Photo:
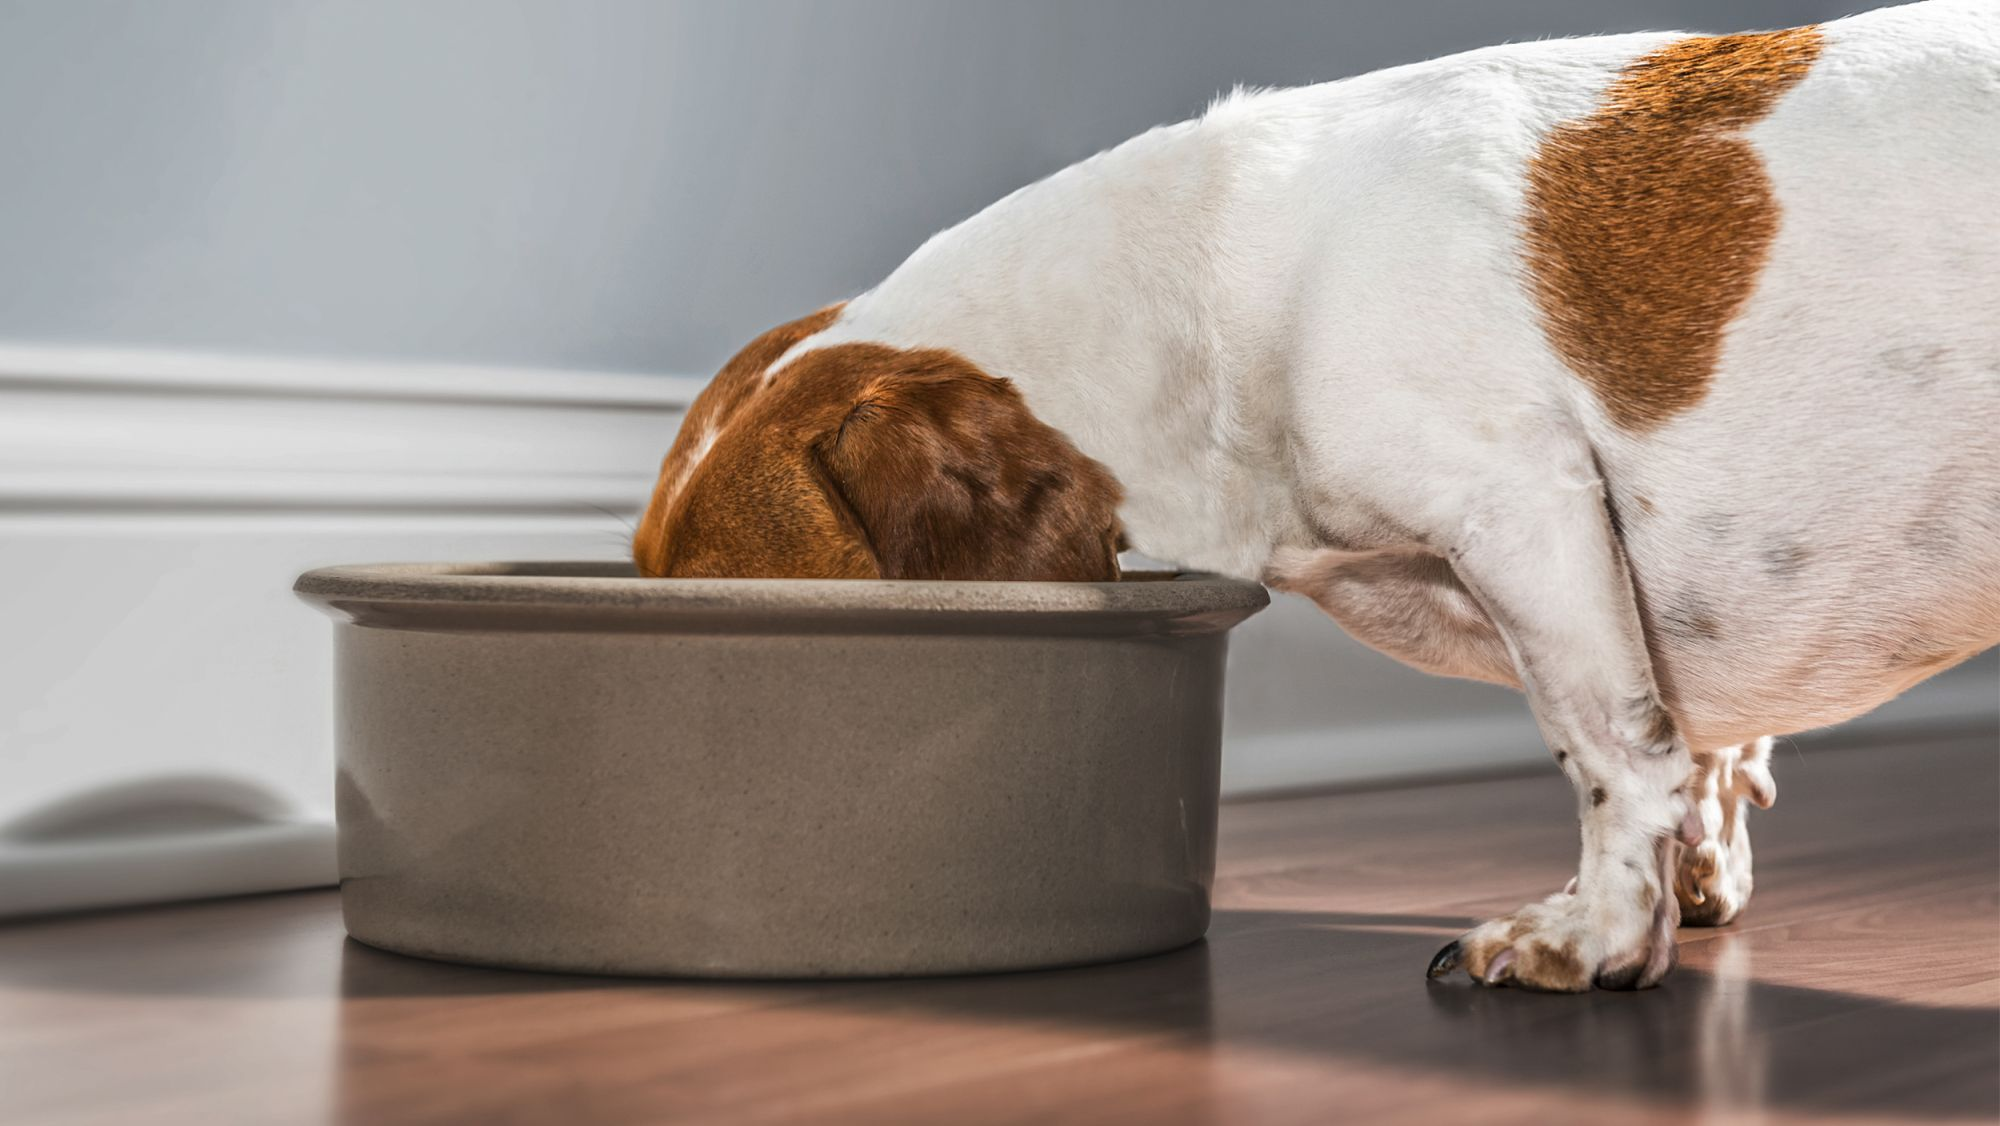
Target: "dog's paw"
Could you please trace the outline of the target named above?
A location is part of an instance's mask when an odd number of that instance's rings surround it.
[[[1658,860],[1637,881],[1597,891],[1586,887],[1568,889],[1476,928],[1438,951],[1427,970],[1429,978],[1440,978],[1462,967],[1476,981],[1489,985],[1510,985],[1546,991],[1579,992],[1592,988],[1639,989],[1657,985],[1678,962],[1674,936],[1679,914],[1666,879],[1679,842],[1667,837],[1657,842]]]
[[[1754,886],[1751,847],[1747,822],[1747,807],[1770,808],[1777,792],[1769,766],[1772,739],[1766,737],[1739,747],[1726,748],[1711,755],[1688,794],[1703,828],[1701,843],[1683,852],[1675,874],[1674,889],[1684,926],[1721,926],[1733,921],[1748,903]]]
[[[1679,903],[1683,926],[1718,927],[1732,922],[1747,904],[1753,889],[1753,881],[1746,839],[1740,845],[1711,840],[1684,856],[1676,874],[1674,892]]]

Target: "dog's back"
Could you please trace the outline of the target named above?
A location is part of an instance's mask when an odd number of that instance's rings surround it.
[[[1742,136],[1763,167],[1766,185],[1738,184],[1732,207],[1771,207],[1774,227],[1753,290],[1720,334],[1715,365],[1697,404],[1650,427],[1605,426],[1600,445],[1665,688],[1683,716],[1721,742],[1824,724],[1867,710],[1911,684],[2000,640],[2000,4],[1943,0],[1865,14],[1825,25],[1798,80]],[[1699,289],[1713,279],[1681,275],[1669,284]]]

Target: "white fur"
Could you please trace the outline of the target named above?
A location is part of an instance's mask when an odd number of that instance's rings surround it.
[[[1987,0],[1934,0],[1824,24],[1822,57],[1749,135],[1776,187],[1782,227],[1753,298],[1727,330],[1721,365],[1700,405],[1643,435],[1620,430],[1550,348],[1525,285],[1520,229],[1525,165],[1552,126],[1588,115],[1622,66],[1677,36],[1646,34],[1507,45],[1314,87],[1230,95],[1198,120],[1160,128],[1022,190],[930,241],[796,353],[851,339],[954,349],[1019,386],[1032,410],[1113,471],[1128,493],[1121,514],[1133,546],[1153,558],[1305,588],[1367,641],[1409,657],[1420,633],[1480,625],[1499,673],[1470,658],[1447,670],[1519,682],[1581,795],[1603,788],[1605,801],[1585,804],[1579,888],[1524,913],[1541,939],[1577,942],[1592,966],[1646,949],[1654,924],[1630,906],[1642,884],[1659,890],[1651,843],[1682,821],[1692,750],[1703,752],[1864,712],[1930,672],[1916,657],[1972,653],[2000,639],[2000,7]],[[1721,628],[1698,645],[1669,628],[1692,605]],[[1384,558],[1425,560],[1446,582],[1424,586]],[[1675,722],[1660,742],[1663,699]]]
[[[677,498],[700,464],[713,449],[720,436],[720,430],[711,424],[704,431],[688,457],[663,495],[663,501],[668,503]],[[767,382],[770,375],[766,372]]]

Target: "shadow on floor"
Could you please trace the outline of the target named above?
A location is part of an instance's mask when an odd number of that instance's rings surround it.
[[[1564,996],[1479,987],[1463,977],[1430,983],[1421,971],[1441,941],[1475,922],[1465,918],[1223,910],[1204,944],[1160,957],[1101,967],[991,979],[888,983],[843,1006],[937,1008],[983,1018],[1144,1028],[1218,1046],[1276,1047],[1289,1053],[1375,1061],[1413,1072],[1438,1071],[1505,1084],[1542,1085],[1704,1109],[1756,1106],[1821,1114],[1994,1117],[2000,1114],[2000,1089],[1991,1070],[2000,1053],[2000,1015],[1989,1009],[1912,1006],[1836,992],[1757,983],[1744,945],[1728,935],[1713,971],[1684,967],[1655,991]]]
[[[470,998],[462,1019],[529,1023],[547,1016],[559,994],[592,994],[620,1015],[598,1033],[626,1052],[666,1058],[733,1019],[781,1029],[797,1044],[855,1017],[942,1016],[958,1021],[1155,1036],[1188,1049],[1274,1050],[1293,1057],[1382,1064],[1411,1074],[1438,1073],[1493,1083],[1637,1099],[1658,1107],[1712,1110],[1760,1108],[1828,1115],[2000,1118],[1993,1064],[2000,1056],[2000,1015],[1991,1009],[1913,1006],[1840,992],[1758,983],[1747,943],[1724,932],[1707,942],[1712,968],[1681,967],[1659,990],[1557,997],[1423,979],[1422,969],[1437,944],[1473,922],[1465,918],[1266,911],[1219,911],[1207,941],[1169,954],[1105,966],[981,977],[827,982],[672,982],[525,973],[422,961],[343,942],[335,959],[327,919],[277,919],[212,942],[213,920],[145,951],[98,949],[86,930],[57,957],[0,967],[0,975],[39,990],[259,999],[337,996],[343,1073],[377,1057],[378,1002],[423,998]]]
[[[1103,966],[984,977],[813,983],[653,983],[472,969],[417,961],[347,943],[341,985],[346,997],[589,990],[656,991],[683,1001],[706,994],[796,1013],[802,1023],[821,1015],[945,1014],[955,1019],[1164,1035],[1192,1047],[1275,1048],[1290,1054],[1378,1062],[1404,1070],[1641,1099],[1656,1105],[1720,1110],[1758,1107],[1818,1114],[1923,1117],[2000,1116],[1992,1065],[2000,1056],[2000,1017],[1993,1010],[1911,1006],[1843,993],[1757,983],[1744,945],[1724,934],[1714,970],[1683,967],[1656,991],[1560,996],[1482,988],[1464,979],[1428,983],[1420,972],[1437,944],[1474,921],[1455,917],[1359,915],[1317,912],[1220,911],[1207,941],[1166,955]]]

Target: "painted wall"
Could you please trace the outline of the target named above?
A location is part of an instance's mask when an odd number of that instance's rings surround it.
[[[0,1],[0,338],[705,374],[758,330],[870,285],[927,236],[1019,186],[1157,123],[1187,118],[1231,85],[1310,83],[1509,39],[1652,28],[1727,30],[1808,22],[1871,6],[1866,0],[660,0],[62,0]]]

